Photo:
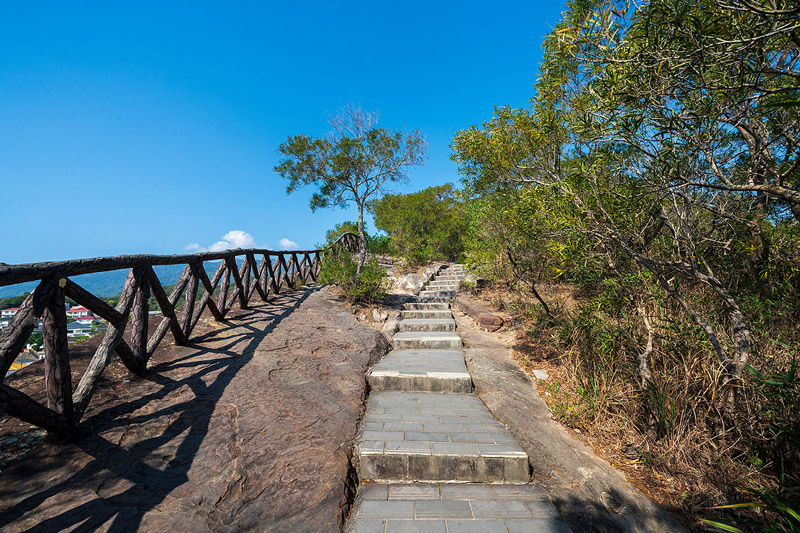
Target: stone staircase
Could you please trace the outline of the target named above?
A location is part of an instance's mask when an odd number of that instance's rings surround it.
[[[453,265],[443,269],[424,287],[416,301],[404,305],[398,330],[393,339],[393,351],[369,371],[367,377],[371,390],[355,451],[361,485],[345,531],[351,533],[407,531],[423,532],[570,531],[540,488],[530,484],[530,467],[527,455],[503,425],[498,422],[475,394],[449,303],[464,276],[462,265]]]

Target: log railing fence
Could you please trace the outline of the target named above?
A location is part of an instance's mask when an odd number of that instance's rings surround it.
[[[91,399],[101,375],[115,353],[130,371],[138,375],[144,375],[149,359],[169,331],[178,345],[186,344],[205,309],[218,321],[222,321],[237,301],[241,309],[246,309],[254,294],[266,302],[270,293],[278,294],[284,285],[291,286],[298,281],[316,281],[321,259],[329,248],[306,251],[277,251],[257,249],[241,249],[185,255],[135,255],[16,265],[0,265],[0,286],[39,280],[39,284],[25,300],[0,339],[0,415],[9,415],[44,429],[57,439],[69,441],[77,439],[77,427]],[[67,333],[66,296],[108,322],[107,329],[85,372],[73,390]],[[24,393],[4,383],[6,374],[41,319],[44,342],[44,383],[48,405],[43,405]],[[130,269],[116,307],[110,305],[68,278],[75,275],[108,271]],[[184,271],[168,295],[154,271],[153,266],[186,264]],[[149,301],[151,294],[159,305],[163,318],[152,334],[148,336]],[[330,247],[342,247],[354,253],[358,250],[358,236],[346,232]],[[220,261],[219,267],[209,280],[203,261]],[[206,291],[197,302],[200,284]],[[179,310],[176,306],[185,294],[185,303]],[[129,341],[123,337],[130,321]]]

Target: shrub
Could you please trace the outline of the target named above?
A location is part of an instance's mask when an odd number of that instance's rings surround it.
[[[322,260],[318,279],[320,283],[337,285],[343,289],[347,300],[353,303],[372,304],[385,299],[388,282],[386,272],[380,267],[375,259],[367,261],[362,268],[358,281],[356,283],[356,273],[357,265],[351,253],[339,247],[327,251]]]

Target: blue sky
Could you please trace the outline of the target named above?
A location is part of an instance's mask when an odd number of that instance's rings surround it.
[[[327,2],[264,3],[152,2],[5,2],[0,9],[0,190],[5,216],[0,228],[0,262],[15,263],[130,253],[183,253],[187,244],[208,248],[233,231],[247,232],[256,245],[277,249],[284,238],[306,249],[323,240],[326,229],[355,215],[347,210],[309,211],[310,187],[287,197],[284,182],[272,169],[278,160],[277,146],[293,133],[320,135],[327,131],[326,116],[351,101],[381,113],[381,127],[422,129],[430,144],[425,167],[411,168],[409,184],[396,190],[403,193],[458,179],[457,169],[448,159],[448,145],[456,131],[490,118],[494,105],[524,106],[532,94],[544,36],[557,21],[562,4],[545,2]]]

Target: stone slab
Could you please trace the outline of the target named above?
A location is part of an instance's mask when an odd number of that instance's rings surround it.
[[[441,301],[443,302],[427,301],[422,301],[408,302],[403,305],[403,309],[408,310],[449,310],[450,307],[446,300]]]
[[[461,350],[395,350],[373,367],[368,374],[368,380],[372,390],[418,391],[463,393],[472,392],[471,378],[467,370]]]
[[[393,336],[393,345],[395,350],[406,349],[459,349],[462,345],[462,341],[460,336],[454,332],[399,332]]]
[[[402,310],[400,315],[402,320],[419,318],[436,319],[452,319],[452,312],[446,308],[444,309],[410,309]]]
[[[571,531],[540,487],[530,484],[519,485],[423,483],[366,483],[361,486],[350,517],[344,529],[345,533],[357,533],[405,531],[417,533],[433,532],[462,533],[522,532],[529,533],[567,533]]]
[[[370,397],[356,448],[359,465],[359,477],[363,480],[426,480],[527,482],[530,478],[528,456],[513,440],[503,425],[496,420],[481,401],[474,394],[444,394],[417,392],[373,391]]]
[[[399,331],[426,332],[455,331],[456,329],[456,325],[455,320],[451,318],[447,319],[433,318],[412,318],[404,319],[399,322]]]

